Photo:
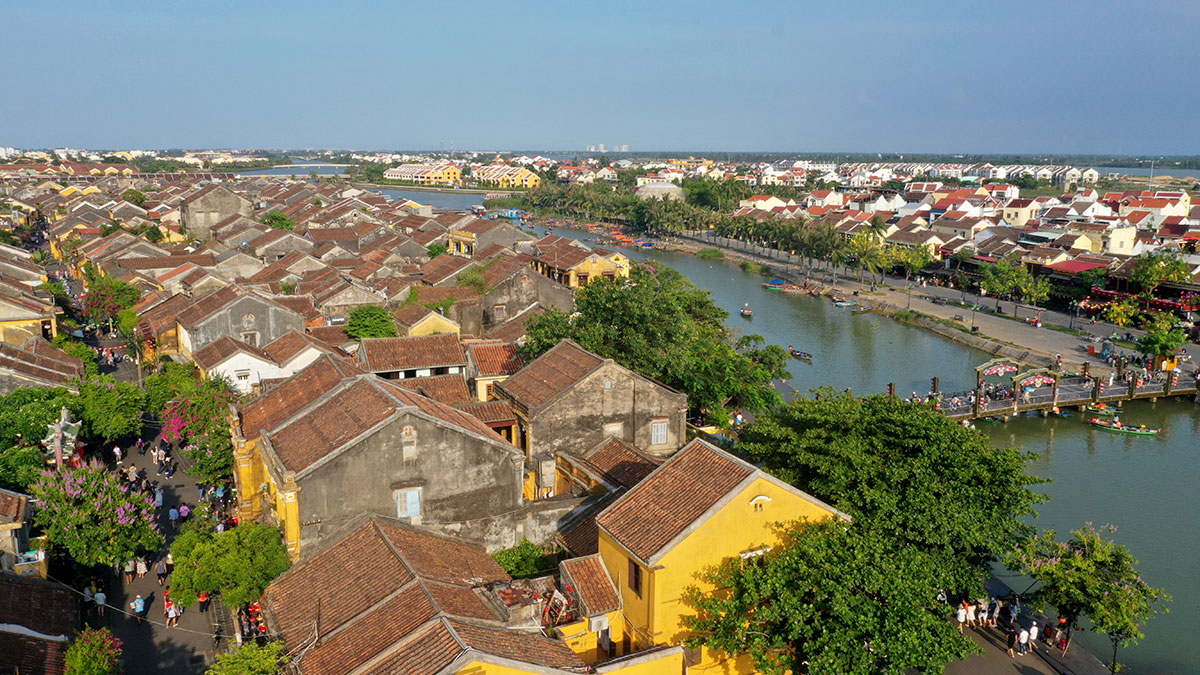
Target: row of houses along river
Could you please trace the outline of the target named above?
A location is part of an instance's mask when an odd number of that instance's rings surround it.
[[[1040,488],[1051,500],[1041,505],[1035,525],[1064,533],[1087,522],[1117,524],[1116,538],[1140,560],[1144,578],[1172,593],[1171,613],[1154,618],[1145,628],[1146,638],[1135,648],[1122,651],[1121,660],[1134,673],[1191,673],[1200,668],[1200,642],[1193,634],[1200,621],[1200,536],[1193,526],[1194,514],[1200,511],[1200,476],[1195,463],[1200,450],[1200,407],[1185,399],[1126,402],[1122,420],[1167,430],[1153,439],[1113,434],[1091,428],[1079,412],[1070,418],[1018,417],[1006,424],[978,425],[997,445],[1015,445],[1036,455],[1030,472],[1054,480]],[[803,393],[824,385],[865,394],[885,391],[888,383],[895,383],[899,395],[928,392],[931,376],[940,376],[942,391],[967,390],[975,385],[975,367],[991,358],[987,354],[875,314],[856,315],[821,298],[765,292],[761,287],[763,276],[746,273],[734,263],[705,261],[689,255],[650,250],[627,250],[632,259],[657,261],[681,272],[729,312],[728,324],[736,330],[758,333],[771,343],[813,353],[812,364],[794,361],[786,390]],[[393,196],[402,196],[443,208],[464,208],[475,195],[387,190]],[[1094,654],[1110,654],[1107,638],[1089,633],[1079,637]],[[1029,582],[999,569],[998,574],[1019,592],[1028,589]],[[755,311],[752,321],[743,320],[736,311],[748,301]],[[553,233],[586,240],[588,233],[555,229]]]

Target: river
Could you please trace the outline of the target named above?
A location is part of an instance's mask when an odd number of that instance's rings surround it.
[[[1200,621],[1200,607],[1191,601],[1200,591],[1200,538],[1192,524],[1200,509],[1196,461],[1200,424],[1200,414],[1191,402],[1166,398],[1158,403],[1128,402],[1122,419],[1168,429],[1165,434],[1150,439],[1108,433],[1088,427],[1079,413],[1070,418],[1019,418],[1006,424],[979,426],[997,445],[1014,445],[1036,455],[1030,472],[1054,481],[1037,488],[1052,499],[1040,506],[1036,526],[1064,533],[1089,521],[1118,525],[1114,538],[1131,549],[1147,582],[1165,588],[1174,598],[1170,614],[1153,618],[1145,627],[1146,638],[1136,647],[1121,650],[1120,661],[1136,674],[1195,673],[1200,663],[1200,643],[1193,634]],[[760,288],[765,277],[745,272],[732,262],[709,262],[687,254],[624,249],[635,260],[652,259],[672,267],[712,294],[714,301],[730,313],[727,323],[736,331],[754,332],[783,347],[791,344],[814,355],[811,365],[794,360],[789,387],[802,392],[822,384],[863,394],[884,392],[888,382],[895,382],[900,395],[929,391],[931,376],[940,376],[943,391],[968,388],[974,384],[974,367],[990,356],[923,330],[872,314],[856,315],[821,298],[786,295]],[[1106,637],[1088,632],[1078,638],[1105,663],[1111,650]],[[736,311],[747,301],[755,312],[752,320],[744,320]],[[555,229],[554,233],[586,240],[587,233]],[[1005,579],[1020,592],[1028,586],[1022,579]]]

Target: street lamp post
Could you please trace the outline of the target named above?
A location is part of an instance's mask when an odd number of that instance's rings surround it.
[[[1079,304],[1078,301],[1072,301],[1070,306],[1072,311],[1069,328],[1072,331],[1074,327],[1074,322],[1077,317],[1078,313],[1078,308]]]
[[[973,332],[976,328],[975,321],[975,314],[977,310],[981,307],[977,304],[973,303],[972,306],[971,324]]]

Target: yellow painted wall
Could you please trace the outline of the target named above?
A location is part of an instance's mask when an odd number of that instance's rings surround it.
[[[439,334],[451,334],[460,335],[460,330],[458,325],[441,315],[435,313],[429,315],[408,330],[407,336],[425,336]]]
[[[688,634],[681,618],[693,612],[683,601],[684,589],[692,585],[705,586],[696,576],[702,571],[742,552],[778,543],[771,524],[802,519],[823,520],[831,516],[831,512],[765,479],[760,477],[670,551],[651,569],[642,566],[643,590],[640,598],[628,587],[628,553],[604,530],[600,529],[599,552],[624,601],[626,616],[640,642],[680,645]],[[689,667],[689,673],[755,673],[749,658],[731,662],[714,652],[705,649],[700,664]],[[761,510],[756,510],[751,500],[765,495]]]

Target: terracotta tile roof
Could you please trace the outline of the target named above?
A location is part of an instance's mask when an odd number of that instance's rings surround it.
[[[15,624],[43,634],[72,636],[79,627],[79,600],[72,589],[64,585],[38,579],[29,579],[9,574],[0,574],[0,624]]]
[[[438,256],[421,266],[423,278],[427,283],[436,284],[446,280],[476,263],[473,259],[444,254]]]
[[[294,331],[290,331],[263,347],[263,351],[276,363],[283,364],[295,357],[309,347],[314,347],[326,352],[328,348],[323,344],[319,343],[313,338]]]
[[[560,568],[565,577],[574,588],[583,607],[585,616],[594,616],[619,609],[622,605],[619,595],[608,572],[598,554],[594,554],[584,557],[565,560],[560,563]]]
[[[656,471],[616,501],[597,518],[597,524],[644,561],[648,561],[673,539],[684,531],[706,511],[720,501],[735,487],[754,472],[751,467],[700,441],[692,441]]]
[[[639,452],[632,446],[616,438],[609,438],[584,455],[584,459],[611,481],[626,488],[632,488],[644,479],[658,467],[657,463]]]
[[[193,298],[192,302],[178,311],[176,321],[185,328],[190,328],[203,319],[213,314],[238,297],[245,294],[246,290],[233,285],[229,285],[213,291],[197,298]]]
[[[582,669],[586,667],[582,660],[562,641],[526,634],[517,633],[506,628],[491,628],[450,620],[451,627],[469,647],[478,651],[521,662],[554,668]]]
[[[456,302],[477,300],[481,296],[474,288],[453,286],[414,286],[411,291],[416,297],[415,303],[426,306],[437,304],[451,299]]]
[[[368,609],[414,578],[414,574],[395,553],[371,522],[367,522],[308,561],[296,565],[272,582],[265,592],[265,598],[279,622],[277,628],[290,645],[309,637],[319,613],[321,634],[328,634]]]
[[[65,641],[59,642],[41,639],[16,633],[0,632],[0,672],[9,673],[37,673],[41,675],[63,675],[65,671],[65,653],[70,643]]]
[[[7,490],[0,489],[0,524],[10,524],[20,522],[23,520],[27,503],[29,498],[25,495]]]
[[[29,378],[40,381],[47,386],[56,386],[67,385],[71,380],[84,377],[85,373],[82,360],[72,356],[48,345],[43,346],[30,345],[26,348],[19,348],[7,343],[0,343],[0,368],[8,369],[22,378]]]
[[[351,625],[329,637],[324,638],[317,646],[309,650],[303,661],[303,673],[345,673],[361,665],[392,645],[388,637],[406,635],[437,616],[437,611],[426,592],[418,584],[413,584],[379,606],[353,619]]]
[[[449,405],[456,405],[468,403],[471,399],[464,377],[460,374],[452,374],[448,375],[414,378],[393,381],[397,385],[420,393],[439,402]]]
[[[574,385],[601,366],[605,361],[598,356],[586,351],[570,340],[564,340],[496,387],[530,411],[545,404]]]
[[[584,556],[598,553],[598,526],[595,518],[622,493],[616,492],[610,492],[599,497],[588,512],[566,525],[562,531],[560,538],[567,550],[577,556]]]
[[[319,358],[273,391],[241,407],[240,413],[243,438],[250,439],[257,438],[261,432],[273,429],[337,385],[343,378],[365,372],[352,363],[326,355]]]
[[[306,409],[304,414],[265,434],[270,441],[275,454],[287,470],[300,472],[366,432],[395,413],[397,408],[393,399],[367,378],[342,388],[315,405]]]
[[[477,402],[458,405],[456,408],[473,416],[487,424],[511,422],[516,422],[516,417],[512,410],[511,405],[507,400],[496,400],[492,401]]]
[[[435,312],[431,309],[415,303],[402,306],[392,313],[393,317],[400,323],[405,326],[410,328],[414,326],[429,315]]]
[[[469,356],[475,367],[476,373],[481,376],[510,375],[522,369],[523,363],[515,344],[491,343],[472,344],[468,348]]]
[[[320,311],[313,304],[312,297],[306,294],[301,295],[278,295],[271,298],[273,302],[302,316],[306,321],[314,321],[322,316]]]
[[[452,634],[446,621],[442,620],[433,623],[414,635],[414,639],[404,645],[373,667],[365,671],[363,675],[396,675],[400,673],[407,675],[437,675],[465,650]]]
[[[507,574],[482,550],[405,526],[391,519],[371,515],[345,535],[273,581],[263,596],[268,615],[291,649],[311,640],[314,622],[322,638],[304,657],[304,674],[346,673],[382,656],[382,661],[368,672],[407,673],[436,672],[469,646],[465,640],[457,639],[446,620],[451,616],[461,619],[470,630],[473,619],[495,624],[501,620],[472,588],[511,581]],[[537,659],[557,658],[544,643],[533,641],[522,648]],[[497,638],[477,637],[475,648],[496,648],[508,656],[510,645]],[[520,642],[531,638],[503,629]]]
[[[206,345],[194,353],[193,359],[200,368],[208,370],[220,364],[235,354],[240,352],[254,356],[268,363],[277,363],[266,351],[227,336],[222,336],[213,342]]]
[[[389,380],[377,379],[376,383],[388,389],[401,404],[414,407],[421,413],[439,420],[445,423],[482,436],[490,440],[497,441],[506,447],[511,448],[499,435],[476,417],[429,398],[400,387],[393,381]]]
[[[174,255],[158,257],[130,257],[121,259],[116,262],[118,266],[128,270],[163,269],[173,268],[185,264],[191,264],[201,267],[213,267],[216,263],[214,256],[210,254],[202,254],[200,255]]]
[[[458,335],[446,334],[428,336],[393,338],[366,338],[362,340],[358,355],[361,366],[372,372],[385,372],[459,365],[465,366],[466,360]]]
[[[342,345],[353,340],[346,331],[345,326],[316,326],[307,328],[309,334],[314,338],[328,345],[339,348]]]
[[[524,338],[527,333],[527,324],[532,317],[545,313],[545,308],[535,304],[503,323],[488,330],[485,334],[487,338],[501,341],[514,343]]]

